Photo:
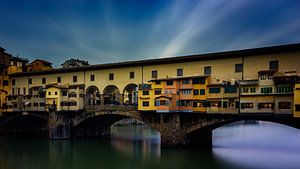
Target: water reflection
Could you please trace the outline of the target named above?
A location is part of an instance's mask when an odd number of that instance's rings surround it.
[[[212,151],[207,151],[196,149],[160,149],[160,136],[158,132],[147,126],[135,126],[116,127],[112,129],[113,135],[112,140],[66,140],[50,141],[46,139],[24,138],[0,138],[0,169],[69,169],[109,168],[110,169],[151,169],[149,168],[162,169],[170,168],[179,169],[193,169],[198,168],[221,169],[300,169],[300,131],[286,126],[265,122],[251,122],[240,122],[216,129],[213,133],[213,143],[214,147]]]
[[[131,154],[132,155],[138,155],[138,156],[143,158],[147,158],[153,155],[159,157],[161,153],[160,150],[161,150],[160,143],[160,136],[159,132],[146,125],[127,125],[123,126],[116,126],[112,128],[112,138],[111,143],[112,145],[116,150]]]
[[[261,169],[300,169],[300,130],[279,124],[268,122],[259,122],[252,123],[239,122],[216,129],[213,133],[213,146],[214,144],[213,152],[216,158],[226,163],[236,167],[254,168]]]

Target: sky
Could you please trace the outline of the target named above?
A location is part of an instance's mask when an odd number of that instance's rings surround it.
[[[300,42],[300,0],[294,0],[25,0],[0,0],[0,47],[5,48],[7,52],[15,56],[27,58],[31,61],[38,58],[50,61],[57,67],[67,59],[74,58],[86,60],[91,64],[96,64],[177,56],[242,49],[285,44]]]

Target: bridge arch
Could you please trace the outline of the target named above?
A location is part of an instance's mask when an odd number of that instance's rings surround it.
[[[104,103],[105,105],[110,104],[119,105],[121,102],[122,96],[118,87],[114,85],[109,85],[105,87],[103,91]]]
[[[204,123],[198,123],[191,126],[187,128],[187,134],[193,133],[194,132],[198,130],[203,130],[203,129],[207,130],[211,130],[211,131],[220,127],[236,122],[240,121],[249,120],[263,121],[275,123],[280,124],[291,127],[295,128],[300,129],[300,127],[299,120],[292,118],[284,118],[280,119],[280,117],[276,118],[253,118],[249,117],[251,118],[245,118],[227,119],[217,119],[209,121],[207,121]]]
[[[147,120],[142,118],[138,112],[113,111],[115,112],[93,112],[85,113],[85,115],[81,117],[74,121],[73,126],[73,137],[77,138],[84,137],[82,138],[89,137],[110,136],[110,130],[112,126],[112,125],[121,120],[125,119],[129,119],[131,118],[142,122],[154,129],[160,132],[160,127],[157,125],[148,121]]]
[[[123,94],[123,103],[127,105],[137,105],[138,95],[138,88],[137,90],[138,86],[139,85],[132,83],[129,84],[124,87]]]
[[[87,105],[100,105],[101,103],[101,97],[100,93],[101,94],[99,89],[97,89],[99,88],[93,85],[92,85],[90,86],[86,89],[86,101]]]
[[[4,132],[13,133],[17,132],[22,133],[35,132],[40,133],[48,130],[48,114],[44,114],[31,112],[9,112],[12,114],[6,115],[4,116],[2,120],[0,128],[1,127],[2,127]]]
[[[280,117],[269,116],[265,117],[255,116],[247,116],[245,117],[222,119],[223,118],[217,119],[206,120],[206,121],[201,123],[195,124],[187,128],[186,132],[187,134],[187,138],[190,144],[193,145],[199,146],[199,144],[207,145],[212,144],[212,132],[213,130],[218,128],[235,122],[247,120],[265,121],[283,125],[295,128],[300,129],[300,119],[296,119],[292,117]]]

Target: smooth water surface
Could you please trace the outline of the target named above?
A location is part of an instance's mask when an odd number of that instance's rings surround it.
[[[193,149],[160,149],[160,136],[158,132],[144,125],[131,125],[112,128],[113,136],[111,140],[74,140],[50,141],[46,139],[4,138],[0,138],[0,169],[87,169],[91,168],[104,169],[147,169],[145,168],[154,169],[194,169],[198,168],[219,169],[249,169],[253,168],[264,169],[300,169],[300,130],[277,124],[265,122],[239,122],[216,129],[213,133],[213,141],[214,147],[212,151]]]

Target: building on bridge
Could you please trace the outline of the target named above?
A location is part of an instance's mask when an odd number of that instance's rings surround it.
[[[149,84],[141,84],[139,87],[139,104],[138,109],[142,111],[155,111],[158,113],[181,112],[206,112],[206,109],[204,105],[206,100],[206,86],[209,82],[209,76],[178,76],[180,77],[167,78],[153,79],[149,81]]]
[[[55,98],[55,105],[75,105],[71,110],[87,109],[91,107],[98,109],[105,109],[109,106],[130,106],[141,111],[164,113],[168,112],[199,113],[218,113],[227,114],[250,113],[287,113],[292,114],[295,108],[293,103],[298,94],[293,92],[300,70],[300,43],[287,45],[224,52],[167,58],[134,61],[67,68],[51,69],[42,71],[17,73],[10,75],[11,86],[9,92],[8,111],[22,111],[28,105],[36,105],[36,110],[43,110],[52,105]],[[68,92],[71,92],[70,86],[81,86],[81,90],[73,90],[68,96],[75,96],[66,103],[64,99],[67,99],[63,94],[64,86],[68,86]],[[40,101],[28,101],[34,96]],[[52,93],[57,91],[58,95],[52,98]],[[51,99],[47,96],[47,91],[51,92]]]
[[[28,62],[28,60],[26,59],[21,58],[17,57],[14,57],[10,54],[5,52],[5,49],[4,49],[0,47],[0,93],[0,114],[1,116],[2,112],[7,110],[8,108],[7,102],[8,100],[8,94],[11,89],[11,83],[14,83],[10,81],[9,76],[11,74],[19,72],[23,72],[25,70],[24,67]]]

